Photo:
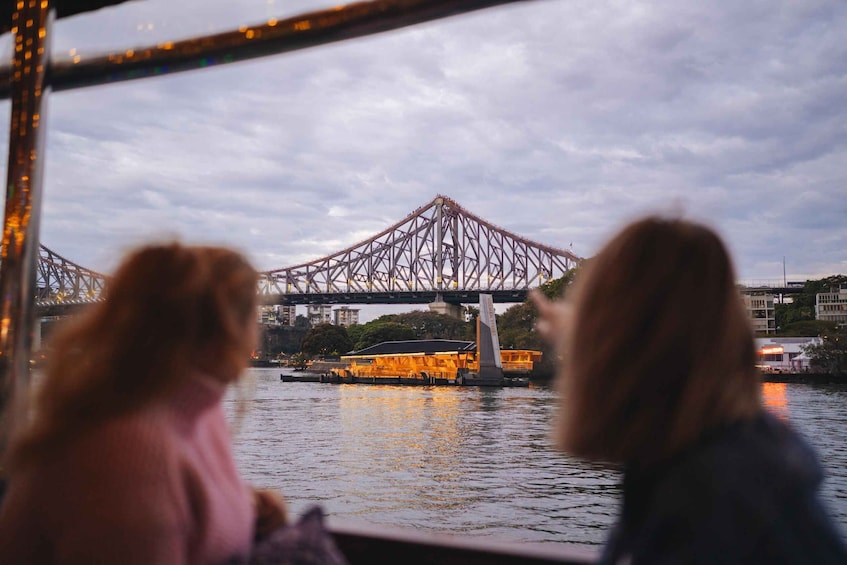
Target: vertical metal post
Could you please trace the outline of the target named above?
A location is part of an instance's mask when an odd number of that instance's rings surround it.
[[[49,30],[52,17],[50,10],[51,0],[19,0],[13,16],[14,52],[11,91],[12,103],[4,221],[0,262],[0,455],[4,452],[13,426],[25,410],[34,317],[35,284],[39,245],[39,229],[45,124],[44,109],[49,88],[46,77],[49,60]]]
[[[438,198],[436,201],[436,259],[435,263],[437,291],[440,297],[440,292],[443,288],[443,263],[442,246],[444,234],[443,233],[443,206],[444,202],[442,198]]]
[[[453,271],[453,277],[454,289],[460,287],[460,277],[464,278],[464,271],[460,268],[459,255],[459,248],[461,240],[459,233],[459,229],[458,214],[454,214],[452,218],[453,255],[452,259]],[[462,286],[464,286],[464,281],[462,281]]]

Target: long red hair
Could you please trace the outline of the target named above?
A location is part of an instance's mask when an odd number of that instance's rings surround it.
[[[257,273],[243,256],[226,248],[191,246],[172,243],[143,247],[128,255],[106,287],[103,301],[73,319],[54,336],[45,377],[36,397],[34,416],[12,443],[9,463],[16,465],[48,452],[58,442],[113,416],[140,409],[165,396],[190,373],[202,371],[223,382],[234,381],[246,365],[250,351],[254,346]]]

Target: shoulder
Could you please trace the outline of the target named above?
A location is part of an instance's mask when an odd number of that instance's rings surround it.
[[[105,421],[69,440],[57,454],[53,462],[70,470],[77,469],[89,476],[115,475],[120,476],[125,474],[134,477],[163,472],[166,467],[173,464],[179,452],[173,440],[173,431],[169,427],[167,420],[155,411],[131,414]]]
[[[172,438],[166,422],[154,412],[127,415],[106,421],[70,440],[45,463],[51,467],[46,471],[53,475],[52,484],[84,507],[121,509],[121,505],[131,501],[133,506],[164,503],[179,487],[179,450]]]
[[[148,414],[121,417],[107,421],[70,439],[48,456],[36,460],[11,478],[9,497],[19,502],[5,518],[16,521],[23,518],[29,526],[28,538],[15,542],[28,548],[36,538],[67,562],[122,562],[130,555],[152,562],[171,562],[170,556],[183,554],[188,533],[189,509],[181,478],[177,454],[156,417]]]
[[[773,521],[780,511],[794,504],[796,497],[812,497],[822,479],[822,470],[812,447],[787,425],[767,413],[755,418],[732,424],[708,434],[660,472],[656,485],[656,498],[679,512],[686,505],[711,509],[716,528],[735,520],[754,520],[762,526]]]
[[[779,562],[792,562],[790,555],[814,554],[815,550],[827,545],[838,549],[838,539],[832,539],[834,530],[817,497],[816,490],[821,478],[820,466],[810,447],[787,426],[767,414],[749,421],[740,422],[714,432],[664,467],[645,477],[628,477],[624,495],[631,501],[640,502],[640,521],[626,526],[638,531],[637,537],[644,551],[654,561],[662,561],[656,556],[670,552],[680,559],[701,563],[708,555],[729,562],[772,558]]]

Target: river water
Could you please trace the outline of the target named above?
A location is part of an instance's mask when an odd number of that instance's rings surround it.
[[[553,449],[550,430],[557,408],[556,393],[547,386],[525,388],[417,387],[280,382],[280,369],[250,369],[240,392],[227,397],[226,406],[233,424],[236,459],[245,479],[257,486],[275,488],[284,494],[294,515],[319,503],[330,517],[349,522],[490,537],[498,541],[556,543],[598,546],[615,518],[620,495],[617,472],[563,455]],[[788,420],[817,448],[827,476],[820,493],[847,540],[847,395],[847,386],[816,386],[793,384],[764,384],[763,395],[767,407]]]

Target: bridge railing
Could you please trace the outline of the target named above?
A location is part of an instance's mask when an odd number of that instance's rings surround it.
[[[765,289],[782,289],[786,288],[791,289],[802,289],[805,285],[805,281],[786,281],[783,279],[752,279],[748,280],[741,280],[737,282],[738,286],[743,288],[756,289],[760,288]]]

